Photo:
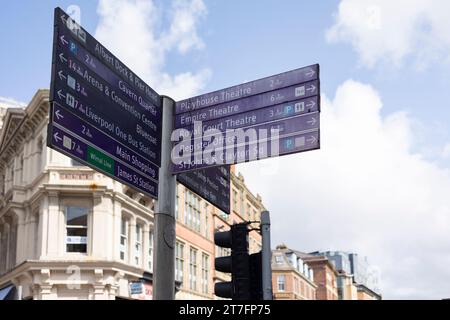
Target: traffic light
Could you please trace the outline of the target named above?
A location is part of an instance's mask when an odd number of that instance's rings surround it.
[[[226,282],[220,282],[215,284],[215,295],[225,298],[230,298],[234,300],[260,300],[262,297],[262,286],[261,281],[262,277],[261,270],[261,253],[249,255],[248,242],[248,235],[249,231],[247,223],[232,225],[230,231],[220,232],[216,232],[214,236],[215,244],[221,247],[231,248],[231,256],[219,257],[215,259],[215,270],[231,274],[232,281]]]
[[[250,284],[250,294],[252,300],[263,300],[263,296],[262,265],[262,251],[250,255],[250,275],[251,279]]]

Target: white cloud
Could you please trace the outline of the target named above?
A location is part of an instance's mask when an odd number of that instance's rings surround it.
[[[0,107],[5,109],[8,108],[18,108],[25,107],[26,105],[25,103],[18,101],[17,100],[13,98],[3,97],[0,96]]]
[[[449,61],[450,55],[450,19],[447,18],[450,11],[450,1],[444,0],[341,0],[336,17],[335,23],[327,32],[327,39],[331,42],[343,42],[350,43],[358,53],[363,64],[369,67],[373,67],[381,61],[391,63],[397,66],[401,65],[407,57],[412,56],[418,69],[425,69],[431,62]]]
[[[169,31],[162,37],[167,47],[176,46],[180,53],[185,53],[191,48],[201,49],[204,47],[204,43],[199,37],[196,31],[198,20],[207,13],[206,7],[202,0],[194,0],[190,1],[180,0],[173,1],[171,17],[172,21]]]
[[[1,97],[0,95],[0,131],[3,125],[3,120],[5,115],[8,108],[22,108],[26,106],[26,104],[22,102],[20,102],[12,98]]]
[[[446,159],[450,159],[450,143],[449,143],[445,145],[442,152],[442,158]]]
[[[207,13],[206,8],[202,0],[192,0],[186,1],[174,0],[169,11],[170,25],[167,30],[161,30],[164,23],[165,11],[155,5],[154,1],[140,0],[100,0],[98,8],[100,19],[96,32],[96,37],[151,86],[161,94],[165,94],[177,99],[185,98],[195,94],[203,88],[211,73],[210,69],[202,69],[195,73],[187,71],[179,74],[171,75],[163,71],[166,63],[166,57],[168,53],[175,50],[180,54],[184,54],[193,49],[200,50],[205,46],[197,33],[197,24]]]
[[[378,94],[371,86],[349,80],[339,87],[333,100],[322,97],[321,150],[314,151],[246,164],[239,167],[251,189],[261,194],[272,216],[273,246],[282,242],[299,250],[344,250],[353,251],[369,257],[369,261],[381,270],[381,288],[385,298],[442,298],[450,296],[450,282],[442,279],[450,279],[450,270],[446,266],[450,259],[450,241],[448,236],[450,228],[450,171],[425,160],[422,155],[411,151],[416,141],[413,120],[405,112],[396,112],[385,117],[381,117],[382,102]],[[270,173],[264,172],[271,162],[278,162],[277,170]]]

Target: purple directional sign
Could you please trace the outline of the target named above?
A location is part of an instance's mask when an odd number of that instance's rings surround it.
[[[131,167],[135,170],[139,171],[156,181],[158,180],[159,168],[145,158],[133,152],[133,150],[127,147],[118,141],[111,138],[95,127],[90,125],[75,115],[54,103],[52,110],[53,126],[57,127],[62,130],[70,132],[72,136],[84,141],[89,144],[94,145],[101,150],[107,155],[118,162],[123,162],[123,164]]]
[[[52,80],[50,93],[51,111],[50,123],[48,129],[48,146],[57,150],[113,178],[137,189],[157,199],[158,174],[161,163],[161,97],[87,32],[58,7],[55,11],[55,22],[52,71]],[[67,142],[64,146],[64,141],[73,141],[77,148],[70,149]]]
[[[85,82],[77,75],[63,68],[59,68],[58,76],[53,83],[55,95],[52,101],[56,102],[63,107],[79,116],[85,121],[97,127],[112,137],[120,140],[131,147],[135,152],[147,157],[154,163],[160,165],[160,156],[158,150],[160,142],[160,129],[157,124],[159,120],[156,116],[137,108],[122,95],[112,90],[109,96],[104,93],[97,88],[109,88],[107,84],[99,81],[96,88]],[[69,80],[73,81],[73,85],[68,85]],[[65,78],[60,79],[60,76]]]
[[[310,113],[277,121],[267,122],[256,126],[224,131],[220,137],[207,131],[202,134],[198,134],[199,139],[193,133],[201,130],[191,131],[188,133],[192,133],[190,146],[194,152],[202,152],[211,145],[215,147],[225,148],[230,145],[238,143],[245,144],[254,144],[263,141],[266,137],[270,138],[272,136],[271,131],[276,129],[280,138],[294,133],[309,132],[313,130],[318,130],[320,126],[320,121],[319,112],[314,113]],[[238,142],[240,137],[243,142]]]
[[[309,132],[300,133],[296,133],[279,138],[276,142],[277,151],[274,155],[274,149],[270,139],[259,143],[246,144],[240,148],[235,145],[230,148],[225,148],[223,153],[217,154],[213,153],[211,158],[200,158],[199,162],[193,157],[191,162],[186,161],[173,165],[173,171],[189,173],[202,169],[215,169],[216,166],[221,166],[225,163],[239,163],[265,159],[271,157],[276,157],[313,150],[320,149],[320,134],[318,128]]]
[[[75,22],[60,8],[55,8],[55,19],[54,24],[56,31],[54,35],[54,43],[56,44],[59,40],[63,43],[69,45],[70,49],[80,48],[80,45],[87,50],[86,54],[82,59],[93,68],[103,70],[106,72],[112,71],[131,86],[133,89],[152,101],[155,106],[161,107],[161,100],[159,94],[149,86],[115,56],[84,29]],[[57,59],[56,51],[54,51],[53,62]],[[103,65],[97,65],[97,61],[101,61]],[[93,59],[95,57],[98,59]]]
[[[223,166],[219,167],[215,167],[197,170],[178,174],[177,179],[180,183],[217,207],[225,213],[230,215],[230,166]]]
[[[319,65],[313,65],[266,78],[199,96],[178,102],[175,119],[175,127],[179,130],[178,141],[176,139],[173,159],[173,172],[181,172],[220,165],[228,165],[276,156],[316,149],[320,148],[320,90]],[[292,136],[299,136],[296,142],[305,141],[302,145],[293,143],[293,150],[282,144],[290,140]],[[264,147],[266,140],[279,142],[278,148]],[[275,152],[275,155],[265,155],[267,151]],[[273,135],[271,130],[278,130]],[[308,136],[313,131],[313,136]]]
[[[240,99],[262,93],[286,87],[319,79],[319,65],[317,64],[306,67],[290,71],[250,82],[209,93],[184,100],[177,102],[176,107],[176,113],[178,114],[200,109]]]
[[[276,105],[248,112],[238,114],[223,118],[202,122],[202,131],[205,136],[207,131],[213,129],[217,129],[224,133],[228,130],[233,129],[254,127],[256,125],[294,117],[310,113],[318,112],[318,96]],[[189,130],[191,134],[198,133],[194,131],[194,126],[190,125],[184,129]]]
[[[320,122],[319,113],[315,113],[275,122],[263,124],[252,128],[233,130],[217,139],[217,136],[211,135],[199,140],[192,139],[186,148],[179,147],[179,153],[173,156],[173,171],[177,172],[181,172],[218,165],[234,164],[294,153],[296,149],[293,151],[282,142],[296,136],[300,136],[305,137],[302,144],[290,144],[293,146],[300,147],[297,152],[309,150],[320,149],[320,143],[319,134]],[[278,146],[278,153],[272,153],[276,151],[272,147],[275,142]],[[277,135],[271,134],[272,130],[277,130]],[[201,165],[204,161],[208,166]],[[184,156],[189,151],[189,157]],[[217,164],[211,160],[218,161]],[[266,155],[265,152],[271,152]]]
[[[179,114],[176,117],[175,123],[176,129],[190,125],[195,121],[206,121],[214,119],[223,119],[243,112],[254,111],[260,108],[308,97],[317,96],[319,91],[319,81],[314,81],[293,86],[237,100],[226,103],[204,108],[190,112]]]
[[[99,171],[115,180],[130,186],[152,197],[157,197],[158,182],[146,175],[142,174],[140,170],[135,170],[122,162],[114,159],[104,153],[93,144],[89,144],[77,138],[69,131],[53,126],[48,139],[51,140],[52,148],[82,163]]]

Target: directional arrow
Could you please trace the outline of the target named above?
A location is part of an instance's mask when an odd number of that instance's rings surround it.
[[[315,75],[315,71],[311,69],[310,71],[306,73],[306,76],[311,77]]]
[[[63,118],[65,117],[61,114],[59,109],[57,110],[56,110],[55,114],[58,120],[61,120],[59,119]]]
[[[314,136],[312,136],[306,140],[308,143],[313,144],[317,141],[316,137]]]
[[[310,87],[305,90],[310,91],[312,92],[316,90],[316,86],[312,85]]]
[[[61,19],[63,23],[63,24],[67,24],[66,16],[64,14],[63,16],[62,14]]]
[[[312,126],[314,126],[315,125],[317,121],[316,118],[312,117],[311,120],[310,120],[306,122]]]
[[[67,60],[66,58],[65,58],[63,53],[62,52],[59,56],[59,57],[62,63],[63,61],[63,63],[68,61]]]
[[[54,135],[54,140],[55,138],[56,142],[58,142],[62,140],[61,136],[60,138],[58,133],[57,131]]]
[[[62,90],[59,90],[57,93],[60,99],[64,99],[63,98],[65,99],[66,97],[63,93],[62,95]]]
[[[306,105],[307,106],[305,107],[312,108],[317,104],[313,101],[310,102],[310,103]]]
[[[65,40],[65,36],[63,34],[60,38],[61,41],[63,45],[67,45],[69,43],[67,42],[69,41]]]
[[[59,71],[58,74],[61,80],[66,79],[66,76],[64,76],[63,71]]]

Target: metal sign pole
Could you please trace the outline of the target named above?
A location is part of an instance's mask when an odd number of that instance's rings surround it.
[[[270,235],[270,215],[269,211],[263,211],[261,214],[261,223],[262,245],[262,276],[263,296],[263,300],[273,300],[272,289],[272,278],[271,263],[272,257]]]
[[[175,217],[176,185],[176,175],[171,174],[171,153],[172,149],[171,136],[173,129],[173,122],[175,103],[171,98],[162,95],[162,130],[161,139],[162,143],[161,158],[161,165],[159,177],[159,197],[156,206],[155,215],[155,229],[154,238],[155,244],[154,257],[153,300],[173,300],[175,297],[175,244],[176,240],[175,227],[176,226]]]

